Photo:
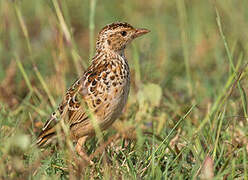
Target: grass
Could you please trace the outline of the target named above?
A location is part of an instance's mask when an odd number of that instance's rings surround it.
[[[144,2],[140,1],[118,1],[76,0],[72,1],[60,0],[12,1],[0,0],[0,158],[0,179],[71,179],[75,178],[124,179],[247,179],[248,169],[247,155],[248,151],[248,118],[247,114],[248,72],[247,62],[248,38],[247,32],[248,26],[247,1],[184,1],[180,0],[174,1],[153,0]],[[126,51],[132,74],[131,90],[125,111],[112,128],[87,141],[85,146],[89,156],[93,158],[94,164],[91,168],[72,156],[73,144],[60,142],[60,147],[50,147],[43,152],[33,145],[42,124],[60,101],[65,91],[87,67],[94,52],[95,36],[102,27],[114,21],[126,21],[137,27],[144,27],[150,29],[151,33],[137,40]]]

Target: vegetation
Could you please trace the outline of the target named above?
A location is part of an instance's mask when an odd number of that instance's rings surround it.
[[[117,1],[107,0],[103,1],[89,0],[19,0],[14,1],[0,0],[0,179],[71,179],[79,177],[105,179],[229,179],[248,179],[248,110],[247,106],[248,78],[247,56],[248,48],[248,22],[247,1],[215,1],[179,0],[171,1],[155,0],[145,1],[121,0]],[[113,128],[103,133],[103,137],[88,140],[86,146],[87,151],[95,164],[89,167],[79,159],[74,161],[71,156],[71,149],[66,146],[52,147],[42,151],[34,145],[35,139],[42,125],[59,102],[65,91],[87,67],[94,52],[95,34],[105,25],[115,21],[125,21],[137,27],[150,28],[150,33],[136,41],[128,48],[127,53],[132,74],[132,85],[128,103],[122,117],[114,124]]]

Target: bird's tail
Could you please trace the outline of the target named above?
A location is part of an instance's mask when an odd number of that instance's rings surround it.
[[[56,128],[55,128],[58,122],[58,118],[60,115],[59,109],[57,109],[50,117],[46,122],[43,127],[42,130],[39,135],[37,139],[36,143],[39,147],[43,147],[52,143],[56,137]]]
[[[43,147],[52,143],[54,140],[56,136],[56,129],[54,128],[52,128],[41,132],[38,137],[37,140],[36,144],[40,147]]]

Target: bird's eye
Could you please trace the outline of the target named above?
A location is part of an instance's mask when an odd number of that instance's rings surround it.
[[[126,31],[122,31],[121,34],[122,36],[126,36],[127,34],[127,32]]]

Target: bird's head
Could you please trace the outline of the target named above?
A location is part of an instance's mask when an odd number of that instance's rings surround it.
[[[96,49],[98,50],[102,48],[109,50],[118,51],[125,49],[125,48],[132,40],[149,32],[151,32],[149,30],[142,28],[135,28],[130,25],[131,24],[120,22],[116,22],[118,23],[113,23],[106,26],[99,32],[96,44]]]

